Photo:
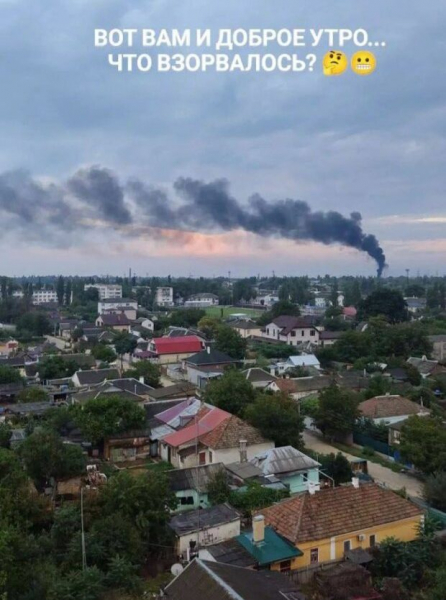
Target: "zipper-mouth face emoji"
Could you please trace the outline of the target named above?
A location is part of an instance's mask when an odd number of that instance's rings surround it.
[[[348,66],[348,60],[346,55],[342,51],[332,51],[328,52],[324,57],[323,62],[323,72],[325,76],[339,75],[343,73],[347,70]]]
[[[376,68],[376,59],[372,52],[366,51],[358,51],[352,56],[351,63],[351,67],[354,72],[359,75],[368,75],[374,72]]]

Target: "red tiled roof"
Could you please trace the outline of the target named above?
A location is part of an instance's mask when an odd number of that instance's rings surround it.
[[[361,402],[358,407],[363,416],[371,419],[420,414],[420,412],[429,412],[416,403],[404,397],[397,395],[386,395],[382,396],[377,396]]]
[[[295,544],[320,540],[331,537],[355,532],[422,515],[423,511],[409,501],[388,489],[384,489],[375,484],[363,484],[358,488],[351,486],[344,486],[322,490],[312,495],[308,493],[298,495],[262,510],[266,524],[272,527],[280,534]]]
[[[151,341],[154,345],[157,355],[191,353],[200,352],[203,348],[203,342],[196,336],[182,336],[178,337],[167,337],[155,338]]]
[[[210,432],[202,436],[200,440],[203,444],[213,449],[238,448],[241,440],[245,440],[248,446],[268,442],[263,437],[258,430],[236,416],[232,416],[222,422]]]

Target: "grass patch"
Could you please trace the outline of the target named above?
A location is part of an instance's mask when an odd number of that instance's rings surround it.
[[[264,311],[256,309],[250,308],[237,307],[219,306],[213,306],[205,309],[207,315],[211,317],[218,318],[226,318],[232,314],[243,313],[255,318],[263,314]]]

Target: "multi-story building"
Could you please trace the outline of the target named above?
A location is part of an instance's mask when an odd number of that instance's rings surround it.
[[[43,290],[38,290],[33,292],[32,298],[32,302],[34,305],[38,305],[50,303],[58,302],[57,291],[51,290],[41,289]]]
[[[99,296],[99,300],[110,299],[122,298],[122,286],[115,284],[103,284],[99,283],[97,284],[87,284],[83,287],[85,291],[93,288],[98,290]]]
[[[173,287],[158,287],[156,291],[155,302],[156,305],[161,306],[170,307],[174,305],[173,298]]]
[[[105,299],[98,302],[98,315],[124,313],[129,320],[135,320],[137,316],[137,312],[138,304],[136,300],[121,298],[117,298],[113,299]]]
[[[320,332],[312,323],[311,320],[304,317],[296,317],[283,315],[278,317],[268,324],[262,333],[262,337],[272,340],[280,341],[290,345],[297,345],[302,343],[311,342],[318,345]]]

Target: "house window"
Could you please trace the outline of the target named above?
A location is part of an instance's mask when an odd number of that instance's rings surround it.
[[[209,463],[212,463],[213,461],[213,455],[211,451],[209,451]]]
[[[296,331],[294,330],[292,331],[291,332],[291,337],[296,337]]]
[[[344,554],[350,551],[351,547],[351,543],[350,540],[346,540],[345,542],[344,540]]]
[[[269,328],[267,328],[266,331],[267,335],[269,336],[270,335]]]
[[[375,534],[371,534],[369,540],[369,545],[371,548],[376,546],[376,536]]]
[[[310,333],[311,336],[315,336],[315,330],[311,330]]]
[[[303,338],[305,336],[305,332],[306,331],[302,330],[301,335]]]
[[[319,561],[319,553],[318,548],[314,548],[310,550],[310,563],[313,564],[318,563]]]
[[[199,454],[199,464],[201,465],[205,465],[206,463],[206,452],[202,452],[200,453]]]
[[[287,572],[291,571],[291,560],[285,560],[287,561],[282,561],[279,566],[280,568],[280,572]]]
[[[190,496],[186,497],[182,497],[180,500],[180,504],[184,506],[185,505],[192,505],[194,504],[194,500],[193,496]]]

